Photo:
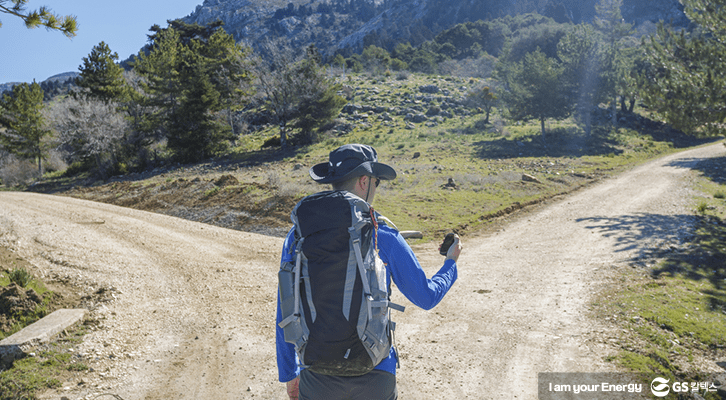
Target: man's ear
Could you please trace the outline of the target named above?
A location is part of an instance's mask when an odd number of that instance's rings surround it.
[[[364,175],[359,178],[358,183],[359,184],[361,189],[365,188],[365,179],[369,178],[368,177]]]

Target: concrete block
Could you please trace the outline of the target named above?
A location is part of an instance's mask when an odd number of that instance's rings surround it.
[[[9,368],[15,360],[25,357],[28,352],[39,345],[47,343],[56,335],[62,332],[84,318],[88,311],[84,309],[62,309],[54,312],[14,334],[0,341],[0,370]]]

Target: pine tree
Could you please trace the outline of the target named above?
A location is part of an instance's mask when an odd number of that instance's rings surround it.
[[[214,87],[208,74],[203,73],[204,65],[194,59],[201,56],[192,48],[186,48],[184,58],[190,64],[180,69],[180,79],[185,83],[178,108],[172,111],[169,121],[167,137],[169,149],[173,151],[177,160],[181,162],[195,162],[211,156],[225,148],[225,143],[232,138],[229,129],[218,124],[210,110],[220,110],[220,92]]]
[[[32,84],[22,83],[14,87],[11,94],[5,93],[0,100],[0,127],[6,127],[6,132],[0,134],[0,144],[7,151],[24,159],[36,159],[38,164],[38,171],[42,175],[42,161],[44,154],[43,138],[51,133],[44,126],[44,119],[42,114],[44,93],[39,84],[33,82]]]
[[[28,12],[25,8],[26,0],[0,0],[0,12],[9,14],[21,18],[25,23],[26,27],[31,29],[36,27],[43,26],[50,30],[58,30],[68,37],[72,37],[76,36],[77,28],[77,24],[76,17],[72,16],[60,16],[53,13],[45,6],[41,7],[37,10]],[[1,28],[3,23],[0,23]]]
[[[726,73],[723,67],[723,61],[726,57],[726,30],[723,22],[726,18],[726,5],[724,0],[684,0],[685,10],[690,19],[702,28],[703,33],[676,32],[670,28],[660,24],[656,35],[642,42],[650,65],[639,77],[640,94],[645,104],[676,128],[689,134],[704,135],[717,135],[723,133],[723,124],[726,117],[726,93],[723,89],[726,84]]]
[[[143,129],[150,132],[159,131],[166,134],[169,114],[178,107],[182,90],[182,83],[179,76],[180,61],[182,49],[179,33],[173,29],[157,32],[149,46],[148,53],[141,50],[134,64],[134,71],[144,78],[140,83],[140,87],[147,96],[144,102],[156,111],[144,116],[144,120],[141,125]]]
[[[94,47],[88,57],[83,57],[83,65],[79,66],[80,75],[76,82],[80,87],[88,89],[91,96],[106,102],[115,101],[122,101],[128,96],[126,83],[123,77],[123,69],[115,61],[119,59],[118,53],[112,53],[108,45],[103,41]]]
[[[621,41],[625,37],[629,35],[632,29],[632,25],[624,22],[621,12],[622,0],[600,0],[596,6],[596,16],[594,22],[594,26],[604,37],[605,47],[601,50],[600,65],[601,71],[599,88],[603,97],[611,99],[612,120],[613,126],[617,125],[617,107],[618,87],[623,78],[621,65],[623,61],[622,52],[623,47]]]
[[[537,51],[527,54],[522,62],[511,64],[507,78],[507,84],[510,90],[506,99],[511,114],[514,120],[525,120],[534,118],[540,121],[543,140],[545,136],[545,121],[550,118],[559,119],[567,118],[571,113],[574,104],[563,84],[564,69],[555,59],[547,57],[539,48]]]
[[[249,94],[248,85],[250,78],[245,61],[247,53],[235,43],[233,38],[220,28],[221,24],[217,23],[203,27],[197,24],[187,24],[180,21],[171,21],[168,28],[152,27],[151,42],[148,53],[140,52],[134,68],[145,80],[141,86],[148,97],[148,104],[158,110],[147,118],[146,130],[161,130],[168,140],[168,146],[178,160],[188,162],[212,156],[225,146],[225,141],[233,138],[231,134],[232,118],[227,126],[217,122],[218,114],[227,109],[228,116],[241,107]]]
[[[298,66],[299,102],[294,127],[300,129],[303,141],[309,143],[315,141],[314,130],[326,124],[336,117],[347,101],[336,93],[342,88],[342,84],[336,84],[333,79],[327,76],[327,71],[320,64],[321,58],[312,44],[307,50],[306,57]]]
[[[585,127],[585,132],[589,136],[591,132],[591,116],[592,108],[602,101],[607,100],[602,97],[603,93],[598,90],[601,70],[600,65],[601,57],[599,43],[594,30],[589,24],[582,24],[574,27],[558,42],[558,57],[562,62],[565,69],[563,84],[563,89],[570,92],[572,99],[576,100],[579,116]]]
[[[257,68],[259,84],[262,91],[266,96],[266,105],[268,109],[275,118],[280,130],[280,143],[282,148],[287,147],[291,134],[288,130],[292,127],[300,130],[300,141],[307,143],[314,141],[314,129],[318,128],[336,117],[346,101],[336,93],[342,88],[327,76],[327,71],[320,64],[321,58],[315,47],[312,45],[306,49],[304,58],[296,59],[290,49],[276,49],[272,51],[274,55],[271,65],[259,63]]]

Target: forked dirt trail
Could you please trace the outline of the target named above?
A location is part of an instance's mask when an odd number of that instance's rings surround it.
[[[46,398],[92,398],[95,394],[112,393],[127,399],[286,399],[283,385],[277,382],[274,348],[274,322],[276,282],[281,239],[245,233],[119,207],[56,196],[0,192],[0,245],[8,246],[39,267],[45,276],[77,282],[79,294],[102,293],[105,300],[91,304],[102,324],[73,352],[93,369]],[[408,306],[405,313],[393,316],[398,323],[397,339],[402,357],[398,380],[401,399],[536,399],[537,372],[599,372],[612,368],[601,360],[609,348],[593,338],[610,329],[587,316],[587,304],[614,266],[625,264],[678,238],[679,227],[689,221],[687,208],[689,168],[700,159],[726,154],[723,144],[717,144],[668,156],[601,183],[514,220],[494,235],[464,238],[465,249],[459,261],[459,280],[438,308],[428,312],[416,309],[397,292],[393,299]],[[415,249],[430,276],[442,261],[433,244]]]

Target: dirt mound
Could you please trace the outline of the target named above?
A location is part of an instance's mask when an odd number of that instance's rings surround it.
[[[277,194],[276,188],[267,184],[254,182],[242,183],[234,176],[228,174],[212,179],[202,179],[198,177],[191,179],[181,178],[159,182],[138,182],[130,181],[110,183],[103,185],[74,189],[63,194],[75,197],[147,211],[164,214],[232,229],[275,236],[284,236],[291,225],[289,214],[299,198]]]
[[[240,183],[237,178],[231,175],[224,175],[217,179],[214,183],[215,185],[222,188],[229,186],[236,186],[240,184]]]
[[[8,287],[0,287],[0,330],[7,331],[11,329],[13,324],[18,320],[31,315],[35,313],[36,309],[42,304],[43,298],[32,289],[25,289],[12,282]]]

